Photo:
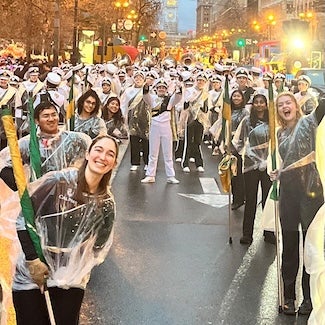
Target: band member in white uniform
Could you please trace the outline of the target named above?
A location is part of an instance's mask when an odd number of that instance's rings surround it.
[[[140,181],[143,183],[154,183],[156,174],[159,153],[160,143],[162,146],[163,156],[164,158],[165,170],[167,177],[167,183],[174,184],[178,184],[179,182],[175,177],[175,172],[173,164],[173,141],[171,123],[171,114],[173,114],[172,109],[182,98],[181,88],[177,87],[171,96],[167,95],[168,83],[162,78],[157,81],[155,87],[158,95],[151,93],[148,86],[144,86],[144,100],[147,102],[151,109],[151,122],[149,134],[149,160],[148,167],[146,171],[146,177]]]

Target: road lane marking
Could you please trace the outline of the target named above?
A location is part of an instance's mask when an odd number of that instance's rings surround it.
[[[215,179],[213,178],[199,178],[203,192],[203,194],[193,194],[177,193],[181,196],[192,199],[196,201],[210,206],[216,208],[221,208],[228,205],[229,201],[229,199],[228,194],[221,194],[217,183]]]

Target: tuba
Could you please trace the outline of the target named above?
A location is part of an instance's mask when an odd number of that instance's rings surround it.
[[[163,59],[161,63],[164,68],[165,66],[165,69],[176,68],[177,64],[177,62],[175,58],[169,55],[167,56]]]
[[[127,54],[123,54],[119,60],[118,59],[118,63],[117,63],[119,68],[122,68],[126,66],[130,66],[132,63],[130,56]]]
[[[151,68],[151,67],[155,66],[154,58],[150,55],[148,55],[143,58],[141,63],[140,66],[143,67]]]
[[[193,55],[189,53],[186,53],[182,55],[181,60],[182,64],[186,66],[191,66],[195,61]]]

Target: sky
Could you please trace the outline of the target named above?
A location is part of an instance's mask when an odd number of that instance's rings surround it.
[[[196,28],[196,10],[197,0],[178,0],[178,32],[183,33],[181,32],[186,32],[190,30],[195,30]]]

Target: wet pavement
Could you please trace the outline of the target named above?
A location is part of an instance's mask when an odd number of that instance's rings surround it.
[[[133,325],[148,324],[166,325],[239,324],[243,325],[262,324],[307,324],[307,316],[291,317],[278,312],[277,277],[277,269],[274,246],[263,241],[262,231],[259,227],[260,206],[258,210],[252,246],[244,246],[239,243],[244,207],[231,213],[231,229],[229,230],[228,196],[221,194],[218,185],[217,165],[220,157],[211,155],[204,144],[203,149],[205,165],[205,173],[197,173],[193,164],[189,166],[193,171],[188,174],[182,172],[179,164],[175,162],[176,176],[180,181],[179,185],[166,184],[163,162],[159,160],[155,184],[141,184],[140,180],[144,177],[143,165],[137,172],[130,172],[130,154],[128,149],[121,162],[113,182],[113,190],[117,204],[117,216],[113,245],[104,263],[93,270],[82,310],[81,324]],[[229,244],[229,236],[233,242]]]

